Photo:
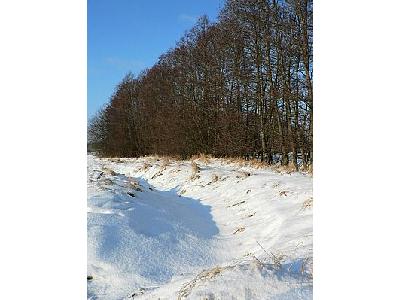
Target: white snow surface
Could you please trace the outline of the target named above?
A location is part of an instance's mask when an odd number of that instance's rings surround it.
[[[88,281],[88,299],[312,299],[312,176],[300,173],[282,174],[269,169],[259,169],[228,162],[222,159],[195,160],[200,169],[197,173],[193,171],[190,161],[177,161],[154,157],[119,159],[101,159],[88,154],[88,274],[94,277]]]

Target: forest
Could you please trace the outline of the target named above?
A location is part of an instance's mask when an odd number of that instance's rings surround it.
[[[101,156],[114,157],[135,157],[153,154],[177,156],[187,158],[200,153],[221,157],[241,157],[247,159],[258,159],[267,164],[278,163],[285,166],[290,164],[297,168],[312,165],[313,157],[313,5],[312,0],[226,0],[216,21],[212,22],[205,16],[200,17],[194,27],[185,33],[178,43],[167,52],[161,55],[155,65],[135,76],[129,72],[116,87],[107,104],[88,122],[88,146]]]

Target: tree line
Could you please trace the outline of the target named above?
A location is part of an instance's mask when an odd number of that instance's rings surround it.
[[[126,157],[154,154],[167,155],[178,155],[184,158],[201,153],[217,156],[256,158],[272,164],[277,158],[283,166],[292,163],[297,169],[299,157],[306,164],[312,164],[313,126],[313,111],[312,0],[227,0],[218,17],[217,21],[213,23],[206,16],[200,17],[194,27],[184,35],[174,48],[162,55],[154,66],[141,72],[138,76],[127,74],[117,86],[108,104],[104,107],[90,120],[88,130],[88,142],[100,155]]]

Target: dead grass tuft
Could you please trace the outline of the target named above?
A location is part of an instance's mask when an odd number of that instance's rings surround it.
[[[305,165],[300,168],[301,171],[306,173],[310,173],[308,174],[313,175],[313,164],[308,164],[310,165]]]
[[[200,175],[197,173],[200,173],[200,168],[197,163],[196,163],[193,161],[191,161],[191,168],[192,172],[190,178],[190,180],[195,180],[200,178]]]
[[[198,174],[193,174],[190,176],[190,180],[194,181],[195,180],[199,179],[200,177],[200,175]]]
[[[193,155],[191,158],[192,161],[196,160],[202,163],[207,165],[208,164],[209,164],[211,159],[213,159],[213,156],[208,154],[200,153],[201,154]]]
[[[212,176],[212,183],[214,183],[218,181],[219,179],[218,175],[214,174]]]
[[[161,163],[161,168],[165,170],[166,167],[170,165],[171,161],[169,157],[163,157]]]
[[[259,160],[256,160],[254,159],[249,161],[249,166],[250,166],[257,169],[263,169],[268,167],[270,166],[266,163]]]
[[[252,175],[250,174],[252,173],[245,171],[238,171],[237,173],[239,174],[235,176],[237,177],[235,178],[239,178],[244,179]]]
[[[231,163],[237,165],[241,167],[249,167],[257,169],[263,169],[268,167],[271,165],[269,165],[265,162],[263,162],[257,159],[247,159],[247,160],[241,157],[235,157],[233,158],[228,158],[226,159],[228,163]]]
[[[236,234],[244,231],[246,229],[244,227],[240,227],[236,229],[233,233],[234,234]]]
[[[293,163],[291,163],[286,166],[278,164],[271,165],[270,168],[279,173],[286,174],[291,174],[297,171],[296,168]]]
[[[142,188],[138,181],[133,179],[134,180],[130,180],[130,182],[129,182],[132,187],[135,191],[140,191],[141,193],[142,189]]]
[[[151,167],[153,166],[149,163],[148,162],[144,162],[143,165],[139,170],[142,171],[146,171]]]
[[[301,210],[311,209],[313,205],[313,197],[311,197],[309,198],[303,202],[303,204]]]
[[[121,163],[124,162],[120,159],[122,158],[110,158],[109,161],[112,162],[117,163]]]
[[[200,171],[200,167],[193,161],[191,161],[191,165],[192,173],[199,173]]]
[[[228,207],[232,207],[240,205],[246,202],[246,201],[243,200],[243,201],[238,202]]]
[[[281,253],[274,253],[270,252],[273,264],[274,265],[276,269],[280,269],[282,267],[282,263],[286,257],[287,256]]]
[[[279,192],[279,196],[283,197],[281,196],[283,196],[287,197],[288,193],[288,191],[281,191]]]
[[[166,166],[161,166],[161,169],[150,178],[153,179],[154,179],[159,176],[162,176],[164,171],[166,170]]]
[[[112,185],[115,183],[111,180],[112,179],[107,178],[106,178],[102,180],[102,183],[105,185],[109,185],[107,186]]]
[[[247,218],[253,217],[256,213],[255,211],[254,213],[247,215]]]
[[[103,166],[102,171],[103,169],[104,174],[110,175],[112,176],[116,176],[117,174],[115,171],[107,167]]]
[[[233,158],[228,158],[226,159],[228,163],[231,163],[237,165],[241,167],[247,166],[249,162],[250,161],[243,159],[245,158],[239,157],[235,157]]]
[[[222,273],[223,270],[228,268],[230,267],[220,267],[219,266],[206,270],[204,270],[200,273],[192,280],[182,286],[178,293],[178,300],[186,299],[188,297],[195,286],[202,282],[212,279]]]

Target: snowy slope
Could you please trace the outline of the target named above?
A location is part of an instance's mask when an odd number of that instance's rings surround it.
[[[174,161],[153,157],[133,159],[101,159],[88,155],[88,274],[94,277],[88,283],[88,299],[205,299],[312,299],[312,177],[301,173],[281,174],[271,170],[256,169],[216,159],[204,162],[196,160],[199,170],[193,169],[190,161]]]

